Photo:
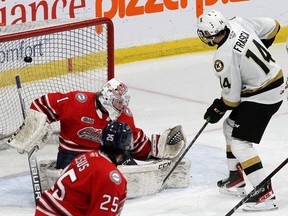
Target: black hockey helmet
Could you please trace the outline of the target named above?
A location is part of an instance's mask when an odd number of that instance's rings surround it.
[[[102,141],[100,149],[107,153],[108,154],[127,154],[131,147],[132,139],[133,139],[132,132],[132,131],[128,124],[120,122],[114,121],[112,121],[107,124],[102,133]]]

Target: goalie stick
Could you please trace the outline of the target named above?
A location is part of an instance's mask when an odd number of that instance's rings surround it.
[[[35,202],[36,205],[41,196],[42,192],[40,181],[40,175],[37,161],[36,154],[35,154],[38,149],[36,145],[29,153],[28,151],[28,159],[30,171],[32,182],[33,189]],[[21,76],[17,75],[15,77],[17,88],[17,90],[20,102],[22,114],[23,114],[23,118],[25,121],[26,115],[25,110],[24,101],[22,97],[22,88],[21,84],[20,77]]]
[[[22,88],[21,84],[20,77],[21,76],[17,75],[15,77],[17,89],[18,95],[20,101],[21,109],[23,117],[23,120],[25,120],[26,116],[25,110],[24,101],[22,97]]]
[[[265,184],[268,180],[269,180],[281,169],[288,163],[288,158],[287,158],[273,171],[261,182],[248,194],[234,207],[224,216],[230,216],[242,205],[257,191],[261,189]]]
[[[186,154],[192,146],[196,140],[205,128],[209,122],[207,120],[198,132],[194,138],[189,145],[178,159],[167,175],[164,179],[162,183],[162,187],[163,187],[165,183],[172,173],[176,168]]]

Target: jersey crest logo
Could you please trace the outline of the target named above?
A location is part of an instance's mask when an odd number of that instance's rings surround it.
[[[121,185],[122,179],[120,175],[117,171],[114,170],[110,172],[110,176],[111,182],[112,180],[115,184],[119,185],[120,183]]]
[[[224,63],[222,61],[218,59],[218,60],[215,61],[214,66],[214,67],[217,72],[221,72],[224,68]]]
[[[88,97],[87,96],[86,94],[82,93],[77,93],[75,97],[77,98],[75,99],[81,103],[85,103],[86,102]]]
[[[92,127],[86,127],[82,129],[77,132],[77,134],[80,138],[90,140],[96,142],[101,143],[102,131],[101,129],[97,129]]]

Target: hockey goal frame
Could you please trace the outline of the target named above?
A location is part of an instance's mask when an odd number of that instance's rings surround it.
[[[51,34],[70,29],[70,30],[79,28],[85,26],[90,26],[95,25],[95,22],[97,22],[97,25],[106,24],[109,26],[107,31],[108,35],[108,39],[113,42],[113,43],[109,43],[107,44],[108,56],[108,75],[107,79],[109,80],[113,78],[114,77],[114,26],[112,20],[108,18],[102,17],[104,18],[96,18],[88,20],[79,21],[77,22],[50,27],[45,27],[40,29],[32,30],[28,32],[13,33],[8,35],[4,35],[0,36],[0,43],[10,41],[17,40],[21,37],[22,38],[28,38],[34,36],[39,36],[47,34]]]
[[[57,34],[57,33],[89,27],[95,27],[95,35],[102,34],[103,27],[105,24],[105,36],[107,43],[105,47],[106,52],[105,57],[106,62],[105,66],[107,73],[103,76],[104,80],[108,81],[114,77],[114,25],[111,19],[104,17],[100,18],[84,19],[72,18],[74,19],[60,19],[58,24],[58,20],[42,21],[44,25],[38,26],[36,30],[33,23],[37,23],[38,21],[33,22],[29,23],[23,23],[24,26],[26,24],[31,25],[32,29],[15,31],[13,30],[3,31],[0,36],[0,44],[4,44],[10,42],[17,41],[23,39],[35,38],[40,37],[47,35]],[[3,131],[1,125],[0,138],[0,144],[1,146],[1,141],[10,136],[12,132],[6,133],[6,123],[0,123],[5,126],[3,126]],[[2,91],[2,87],[9,86],[16,86],[14,82],[7,82],[3,81],[3,85],[1,84],[0,92]],[[67,66],[69,73],[69,66],[74,64],[71,62],[75,60],[71,59],[68,59]],[[30,102],[30,99],[26,101],[24,99],[27,109]],[[7,72],[3,66],[3,74]],[[21,125],[21,122],[17,121],[18,127]],[[11,127],[16,130],[15,126]],[[79,39],[82,39],[81,35]],[[24,85],[24,91],[25,89],[25,83]],[[47,26],[45,25],[47,22]],[[2,52],[3,54],[4,48]],[[27,81],[30,82],[30,80]]]

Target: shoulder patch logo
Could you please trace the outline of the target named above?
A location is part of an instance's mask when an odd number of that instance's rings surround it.
[[[81,103],[85,103],[86,102],[88,97],[87,96],[86,94],[82,93],[77,93],[75,97],[77,98],[75,99]]]
[[[119,173],[115,170],[114,170],[110,172],[110,177],[111,181],[115,182],[117,185],[121,184],[122,180],[122,179]]]
[[[132,116],[133,116],[132,112],[131,111],[127,106],[126,108],[123,109],[125,110],[123,110],[125,114],[131,117]]]
[[[224,63],[220,60],[217,59],[214,64],[214,67],[217,72],[221,72],[224,68]]]

